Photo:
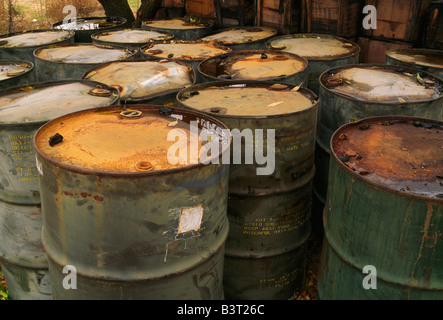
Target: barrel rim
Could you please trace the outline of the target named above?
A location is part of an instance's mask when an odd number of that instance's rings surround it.
[[[99,86],[106,89],[111,91],[114,95],[115,99],[109,104],[111,105],[119,101],[120,97],[120,92],[116,88],[112,87],[100,82],[82,79],[72,79],[70,80],[54,80],[42,82],[37,82],[5,89],[0,89],[0,97],[4,95],[16,93],[21,89],[29,86],[35,89],[67,84],[74,83],[80,83],[89,85],[97,87]],[[0,127],[22,127],[33,126],[46,123],[49,120],[44,120],[40,121],[36,121],[15,123],[4,123],[0,122]],[[0,114],[1,112],[1,106],[0,108]]]
[[[143,59],[138,59],[136,60],[120,60],[110,61],[91,68],[82,75],[81,79],[88,80],[87,75],[92,72],[102,68],[104,68],[112,64],[119,63],[124,63],[147,62],[155,62],[160,63],[161,60]],[[125,102],[130,103],[135,103],[145,101],[145,100],[157,98],[168,94],[177,93],[183,89],[169,89],[171,90],[164,91],[157,93],[141,97],[136,98],[132,98],[120,99]],[[192,85],[196,83],[197,79],[197,75],[194,68],[188,63],[184,62],[180,60],[162,59],[168,62],[172,62],[189,67],[191,69]]]
[[[209,41],[195,40],[176,40],[170,39],[172,40],[157,41],[149,43],[141,47],[139,51],[142,56],[147,57],[151,59],[158,60],[166,59],[167,58],[157,56],[152,54],[146,53],[145,50],[149,49],[156,45],[161,44],[175,44],[173,43],[182,44],[209,44],[219,49],[226,51],[225,54],[234,51],[230,48],[221,44]],[[174,59],[173,57],[167,59],[178,61],[200,62],[205,59],[182,59],[178,58]]]
[[[37,29],[33,30],[28,30],[15,32],[6,34],[0,35],[0,39],[2,38],[29,33],[34,33],[55,32],[61,32],[59,31],[68,32],[69,36],[67,38],[53,42],[40,45],[19,46],[13,47],[1,47],[0,50],[8,50],[15,49],[13,50],[20,49],[25,49],[36,48],[36,49],[50,45],[54,45],[61,44],[72,39],[74,39],[75,35],[75,32],[70,30],[45,29]]]
[[[96,113],[110,111],[120,110],[124,111],[128,105],[119,105],[95,108],[77,111],[72,113],[61,116],[46,123],[41,126],[34,135],[33,140],[33,147],[36,154],[46,162],[50,163],[54,166],[72,172],[85,175],[103,176],[121,178],[137,178],[151,176],[162,176],[179,173],[201,168],[207,166],[217,165],[221,166],[224,164],[212,164],[213,159],[221,159],[223,154],[229,150],[231,145],[232,139],[229,129],[224,123],[217,119],[203,113],[192,110],[188,110],[176,107],[165,107],[160,105],[138,104],[130,105],[131,109],[139,108],[144,109],[150,112],[156,111],[161,113],[160,109],[165,108],[169,109],[178,114],[187,114],[197,119],[200,117],[213,123],[228,133],[228,137],[229,143],[221,147],[218,154],[208,159],[208,165],[202,163],[192,164],[176,168],[162,170],[158,170],[134,172],[117,172],[100,170],[86,169],[71,165],[66,164],[50,158],[41,152],[37,145],[37,139],[40,134],[55,122],[59,122],[72,117],[76,117],[88,113]]]
[[[396,61],[413,65],[417,65],[430,68],[433,69],[442,69],[443,71],[443,64],[439,66],[429,66],[421,64],[420,62],[416,63],[416,62],[412,63],[392,56],[393,53],[414,53],[418,54],[423,53],[434,53],[439,54],[443,57],[443,52],[442,50],[426,48],[406,48],[402,49],[397,49],[389,50],[385,52],[386,57],[388,57]]]
[[[166,40],[170,40],[174,39],[174,34],[170,32],[165,32],[161,31],[144,29],[140,28],[117,28],[115,29],[109,30],[105,30],[101,31],[91,34],[91,40],[96,41],[95,43],[107,45],[111,45],[116,44],[123,46],[134,45],[143,45],[154,42],[159,41]],[[104,34],[104,33],[113,32],[117,32],[119,31],[144,31],[148,32],[150,31],[159,33],[168,38],[164,39],[158,40],[156,40],[152,38],[151,37],[149,41],[137,42],[117,42],[102,40],[98,38]]]
[[[35,67],[34,63],[28,60],[13,60],[7,59],[9,60],[0,59],[0,65],[13,64],[25,64],[30,68],[24,72],[18,75],[13,76],[7,79],[1,80],[0,79],[0,84],[4,81],[11,80],[9,79],[14,79],[21,76],[25,75],[33,71]],[[4,90],[5,89],[0,89],[0,91]]]
[[[120,23],[118,25],[100,29],[84,30],[67,29],[57,28],[55,28],[64,24],[64,20],[62,20],[52,24],[52,28],[58,30],[73,31],[77,33],[87,33],[94,30],[106,30],[110,29],[123,25],[127,23],[127,19],[123,17],[115,16],[95,16],[91,17],[78,17],[74,20],[91,20],[108,19],[112,19],[119,20]]]
[[[268,53],[278,53],[288,55],[295,59],[303,61],[304,65],[303,69],[289,75],[273,77],[263,78],[263,80],[256,79],[251,81],[275,81],[288,79],[298,74],[300,74],[306,71],[309,65],[309,63],[307,59],[299,55],[293,53],[281,51],[282,52],[268,49],[258,49],[254,50],[237,50],[226,53],[228,56],[235,55],[259,54]],[[216,77],[207,74],[201,71],[202,67],[205,63],[209,63],[209,60],[214,59],[220,58],[221,54],[216,56],[206,59],[200,62],[198,66],[198,72],[199,72],[206,77],[210,78],[213,81],[220,81],[220,79]],[[225,79],[228,80],[230,79]]]
[[[320,90],[326,90],[324,91],[345,99],[365,104],[366,105],[377,105],[404,106],[419,103],[424,103],[437,101],[443,98],[443,93],[440,93],[440,96],[436,98],[431,98],[419,100],[412,100],[404,102],[396,101],[389,102],[383,101],[371,101],[358,99],[355,97],[344,94],[343,93],[334,91],[326,87],[324,84],[323,78],[328,74],[336,71],[354,68],[362,68],[375,67],[381,69],[394,69],[415,72],[413,73],[423,74],[432,79],[436,80],[441,83],[443,88],[443,79],[429,72],[419,69],[409,67],[392,65],[383,64],[363,63],[358,64],[353,64],[342,66],[334,67],[327,70],[322,73],[319,78],[320,80]]]
[[[219,29],[201,37],[201,39],[217,34],[228,31],[237,30],[247,30],[257,28],[264,28],[268,29],[273,32],[273,34],[269,36],[259,39],[251,41],[233,42],[226,42],[214,39],[212,40],[205,40],[214,42],[219,43],[225,46],[233,46],[249,44],[257,44],[255,43],[266,41],[274,37],[278,34],[278,30],[272,27],[264,26],[234,26],[236,27],[225,28]]]
[[[95,46],[99,48],[110,49],[120,49],[124,51],[130,52],[132,54],[120,60],[124,60],[132,58],[137,54],[138,50],[122,46],[116,45],[106,45],[95,43],[87,43],[77,42],[75,43],[65,43],[54,45],[49,45],[35,49],[33,52],[34,59],[36,60],[48,62],[53,63],[59,65],[78,65],[82,66],[91,65],[97,65],[97,63],[91,62],[87,63],[83,62],[74,62],[76,63],[70,62],[58,61],[45,59],[37,55],[42,51],[49,49],[68,47],[85,46]],[[111,60],[114,61],[116,60]]]
[[[266,81],[246,80],[234,80],[230,81],[216,81],[196,84],[182,90],[177,94],[176,99],[178,103],[182,105],[187,109],[196,110],[196,109],[190,107],[185,103],[181,100],[181,96],[185,93],[192,91],[198,90],[202,88],[213,87],[231,87],[241,85],[248,87],[269,87],[276,84],[275,82]],[[302,92],[308,98],[310,98],[313,103],[310,108],[290,113],[280,114],[276,114],[263,116],[245,115],[229,115],[225,114],[219,115],[217,114],[215,117],[219,118],[232,119],[252,119],[250,120],[265,119],[280,118],[283,116],[288,116],[298,115],[306,112],[310,112],[314,108],[318,107],[319,102],[319,98],[315,93],[310,90],[306,88],[300,87],[297,92]],[[283,84],[292,89],[296,87],[295,85],[287,84]],[[198,110],[213,117],[214,117],[211,113],[204,111]]]
[[[271,45],[271,41],[287,38],[300,38],[304,35],[310,38],[321,37],[329,38],[338,40],[342,42],[350,43],[358,49],[354,52],[350,52],[349,54],[343,54],[328,58],[305,58],[309,61],[318,62],[325,61],[329,62],[332,61],[352,58],[356,56],[360,56],[361,48],[357,43],[341,37],[329,34],[319,33],[296,33],[294,34],[287,34],[274,37],[270,39],[266,42],[266,47],[270,50],[272,50]]]
[[[443,203],[443,199],[426,196],[414,193],[407,192],[390,188],[383,184],[374,181],[366,177],[355,172],[345,165],[339,158],[333,147],[331,147],[331,154],[336,164],[354,179],[362,181],[370,186],[380,189],[391,194],[397,195],[408,198],[417,199],[417,200],[435,203],[442,205]],[[342,131],[353,126],[359,126],[365,122],[372,121],[389,121],[393,120],[416,121],[421,121],[428,123],[437,124],[443,128],[443,121],[426,118],[406,116],[375,116],[361,119],[355,122],[346,124],[337,129],[331,137],[330,142],[330,146],[332,146],[333,142]]]

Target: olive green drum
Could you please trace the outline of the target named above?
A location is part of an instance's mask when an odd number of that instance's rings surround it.
[[[306,86],[306,81],[307,75],[306,71],[308,64],[307,60],[294,54],[283,52],[275,52],[267,50],[245,50],[243,51],[234,51],[207,59],[201,62],[198,67],[198,71],[203,77],[206,82],[212,81],[231,80],[273,81],[277,83],[285,83],[298,86],[302,85]]]
[[[314,184],[315,193],[323,202],[326,196],[328,183],[328,173],[330,148],[329,143],[333,132],[343,125],[371,116],[396,115],[423,117],[438,120],[442,120],[443,108],[443,81],[431,74],[417,69],[387,65],[359,64],[361,65],[352,65],[330,69],[322,74],[321,79],[320,99],[321,103],[319,111],[317,138],[316,166],[318,170]]]
[[[408,299],[443,300],[443,246],[441,230],[443,226],[443,195],[442,191],[443,177],[443,122],[429,119],[410,117],[388,116],[363,119],[355,123],[344,125],[334,133],[331,142],[330,184],[323,218],[325,234],[318,285],[318,295],[320,299],[376,299],[391,300]]]
[[[46,29],[25,31],[0,35],[0,59],[15,60],[25,60],[34,63],[34,58],[33,53],[36,49],[50,45],[53,45],[65,43],[74,43],[74,37],[75,35],[73,31],[69,31]]]
[[[322,73],[330,68],[359,63],[360,46],[346,39],[331,35],[310,33],[301,33],[299,34],[292,34],[279,36],[272,38],[267,41],[267,49],[293,53],[308,59],[308,79],[307,88],[311,90],[318,95],[320,88],[319,78]]]
[[[103,64],[89,70],[81,78],[100,82],[119,89],[120,93],[120,100],[124,103],[133,104],[148,103],[157,105],[161,104],[170,106],[176,104],[176,96],[179,91],[195,83],[195,71],[187,64],[182,62],[169,60],[148,60],[147,59],[134,61],[115,61]]]
[[[176,98],[183,107],[201,111],[212,115],[227,125],[231,130],[233,138],[230,160],[228,215],[231,230],[226,245],[224,286],[227,299],[288,299],[304,286],[306,251],[305,244],[310,232],[312,180],[315,172],[314,161],[315,136],[317,116],[317,97],[309,90],[291,85],[276,84],[267,82],[224,81],[199,84],[183,89]],[[238,281],[241,272],[251,272],[250,276]],[[272,265],[277,264],[280,268],[269,268],[272,260]],[[286,279],[287,281],[272,281],[272,279]],[[291,263],[287,260],[291,255],[292,251]],[[247,270],[240,270],[246,266]],[[253,266],[253,273],[249,268]]]
[[[41,125],[59,116],[75,111],[96,107],[111,105],[119,101],[119,93],[117,89],[92,81],[81,80],[77,81],[61,81],[31,84],[24,87],[16,87],[0,91],[0,164],[0,200],[12,203],[23,204],[40,204],[38,173],[35,163],[35,154],[33,149],[32,142],[35,133]]]
[[[17,86],[28,84],[34,82],[34,64],[28,61],[10,60],[0,60],[0,88],[5,89]]]
[[[201,38],[201,40],[215,42],[228,47],[236,51],[247,50],[261,50],[266,49],[266,42],[278,33],[276,29],[268,27],[258,26],[248,26],[246,27],[237,27],[218,30],[211,34]]]
[[[218,161],[230,146],[230,133],[221,122],[202,113],[158,106],[132,105],[130,110],[123,106],[87,110],[60,117],[40,128],[35,137],[34,143],[40,175],[43,219],[42,243],[48,255],[53,299],[220,299],[224,297],[222,285],[225,243],[229,229],[226,211],[229,168]],[[66,266],[76,273],[76,290],[66,285],[63,270]],[[51,146],[48,140],[57,133],[64,138]]]
[[[133,59],[138,50],[117,46],[109,46],[94,44],[77,43],[75,44],[65,44],[53,46],[48,46],[43,48],[37,49],[34,53],[35,64],[37,80],[40,82],[58,80],[79,80],[85,72],[90,69],[103,63],[112,61]]]
[[[386,52],[386,64],[410,67],[422,70],[433,74],[438,77],[443,78],[443,51],[439,50],[416,48],[410,48],[412,49],[392,50]]]
[[[4,274],[9,293],[13,300],[47,300],[51,299],[51,290],[49,276],[47,256],[42,246],[41,241],[42,218],[40,205],[22,205],[12,204],[0,201],[0,263],[1,269]]]
[[[200,17],[185,17],[181,18],[162,19],[152,20],[146,20],[142,22],[141,28],[153,31],[170,33],[174,35],[174,39],[178,40],[193,41],[197,40],[211,32],[215,26],[214,22],[204,19]]]

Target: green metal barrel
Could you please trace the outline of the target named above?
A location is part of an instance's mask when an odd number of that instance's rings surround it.
[[[213,33],[201,38],[201,40],[215,42],[228,47],[235,51],[250,50],[265,50],[267,41],[273,37],[278,33],[276,29],[270,27],[258,26],[247,26],[243,27],[228,28],[214,31]]]
[[[144,46],[140,49],[140,55],[146,59],[160,60],[165,59],[189,64],[196,73],[196,82],[198,83],[203,82],[203,78],[198,72],[198,65],[204,60],[218,55],[227,53],[233,50],[219,44],[205,41],[201,41],[167,40],[168,41],[163,41],[151,43]]]
[[[442,243],[443,209],[442,177],[443,165],[443,122],[424,118],[393,116],[367,118],[341,127],[334,134],[331,140],[330,184],[323,218],[325,234],[318,285],[318,295],[320,299],[347,299],[420,300],[443,299],[443,247]]]
[[[229,228],[226,212],[229,168],[218,161],[230,146],[230,133],[222,123],[201,113],[157,106],[133,105],[129,108],[122,106],[76,112],[57,119],[41,127],[35,137],[34,143],[40,175],[43,219],[42,243],[48,255],[53,299],[187,299],[223,299],[223,276],[224,248]],[[63,271],[66,266],[75,269],[76,290],[64,284],[66,275]],[[51,146],[48,139],[58,133],[64,138]],[[178,156],[177,164],[173,155]],[[207,157],[201,157],[206,151]]]
[[[69,22],[61,21],[57,22],[52,25],[52,29],[63,30],[67,30],[75,32],[75,43],[92,43],[91,37],[94,33],[106,31],[110,31],[121,28],[128,27],[127,23],[127,19],[120,17],[85,17],[83,18],[78,18],[71,20],[67,21]]]
[[[174,39],[177,40],[194,41],[208,34],[214,30],[215,26],[214,22],[204,19],[200,17],[184,17],[182,18],[162,19],[150,20],[146,20],[142,22],[141,28],[144,29],[153,31],[170,33],[174,35]]]
[[[79,80],[86,71],[103,63],[112,61],[133,59],[138,50],[117,46],[107,46],[95,44],[79,43],[73,44],[66,44],[43,47],[34,51],[35,66],[37,79],[39,82],[61,80]]]
[[[35,30],[18,32],[0,35],[0,59],[13,60],[25,60],[34,63],[34,57],[33,53],[36,49],[51,45],[67,43],[74,43],[74,37],[75,35],[73,31],[69,31],[46,29],[41,29],[39,30]]]
[[[431,73],[440,78],[443,78],[443,51],[441,50],[415,48],[410,49],[392,50],[386,52],[386,64],[393,65],[404,66],[419,69]]]
[[[293,53],[308,59],[308,79],[307,88],[319,96],[320,85],[319,78],[322,73],[330,68],[359,63],[360,46],[346,39],[331,35],[311,33],[302,33],[298,34],[292,34],[279,36],[269,39],[266,46],[270,50]]]
[[[443,81],[431,74],[417,69],[386,65],[360,64],[334,68],[326,71],[321,75],[320,104],[318,122],[316,160],[316,166],[318,170],[314,182],[314,190],[317,197],[324,203],[328,186],[328,173],[330,153],[330,147],[329,143],[332,135],[340,126],[371,116],[397,115],[423,117],[438,120],[442,120],[443,110]]]
[[[1,269],[4,274],[9,293],[13,300],[47,300],[51,299],[51,290],[49,276],[47,257],[41,243],[41,236],[42,220],[41,209],[39,205],[24,205],[12,204],[0,201],[0,263]]]
[[[283,52],[275,52],[268,50],[244,50],[242,51],[234,51],[207,59],[201,62],[198,67],[199,74],[203,77],[206,82],[212,81],[231,80],[268,81],[273,81],[277,83],[285,83],[297,86],[301,85],[306,86],[307,75],[306,71],[308,64],[307,60],[294,54]]]
[[[119,89],[121,103],[135,104],[148,103],[158,105],[166,105],[171,106],[176,104],[176,95],[182,89],[195,83],[195,70],[188,64],[178,61],[174,61],[166,59],[162,60],[148,60],[147,59],[134,61],[115,61],[99,65],[85,72],[82,78],[103,83]]]
[[[181,91],[176,98],[184,108],[199,110],[212,115],[227,125],[233,136],[230,160],[228,215],[231,230],[226,245],[226,259],[224,285],[227,299],[289,299],[304,286],[306,257],[305,244],[310,232],[312,179],[314,175],[314,155],[317,109],[316,97],[311,91],[291,85],[285,85],[266,82],[221,81],[195,85]],[[265,154],[269,157],[266,164],[257,158],[257,154]],[[292,254],[288,252],[293,252],[293,259],[291,263],[282,263]],[[286,281],[272,283],[271,279],[290,279]],[[239,274],[251,273],[240,281]],[[269,265],[281,264],[281,268],[270,268]],[[266,172],[259,172],[259,169],[272,169]],[[263,129],[263,137],[256,135]],[[252,151],[256,155],[248,160]],[[274,169],[269,165],[274,160]],[[254,264],[254,272],[249,268]],[[263,286],[264,281],[269,285]]]
[[[5,89],[28,84],[34,82],[35,82],[34,64],[28,61],[12,60],[0,60],[0,88]]]

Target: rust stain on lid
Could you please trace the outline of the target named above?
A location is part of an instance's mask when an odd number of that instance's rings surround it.
[[[422,49],[416,48],[418,49],[411,49],[393,50],[386,52],[387,55],[397,60],[428,67],[438,68],[443,69],[443,51],[439,50]]]
[[[384,186],[392,190],[401,191],[431,197],[443,198],[443,122],[423,119],[414,119],[402,117],[376,117],[364,119],[358,122],[344,126],[336,131],[332,139],[332,151],[338,161],[343,163],[349,170],[375,184]]]
[[[167,40],[173,37],[171,34],[161,33],[161,32],[145,30],[141,29],[123,29],[125,30],[108,31],[97,34],[92,35],[92,38],[103,41],[118,43],[147,43],[153,41]]]
[[[204,144],[190,127],[189,123],[180,120],[170,115],[166,115],[152,110],[148,111],[139,106],[139,111],[134,104],[133,109],[141,113],[140,117],[127,117],[121,116],[123,108],[119,107],[84,111],[65,116],[59,121],[53,121],[42,127],[36,136],[35,145],[39,153],[55,162],[83,170],[117,173],[151,172],[177,168],[197,163],[199,159],[188,152],[186,159],[181,159],[182,163],[172,164],[168,161],[168,150],[173,145],[190,150],[189,143],[198,141],[198,151]],[[186,139],[180,139],[176,141],[168,141],[168,133],[175,129],[181,129],[186,135]],[[63,136],[63,141],[53,146],[49,145],[48,141],[56,132]],[[168,125],[172,122],[176,122],[173,128]]]
[[[205,28],[209,26],[209,24],[204,22],[196,21],[193,23],[189,22],[191,21],[186,21],[186,19],[168,19],[164,20],[158,20],[144,21],[144,22],[148,27],[166,29],[198,29]]]
[[[221,30],[217,32],[207,36],[200,39],[206,41],[215,41],[220,43],[224,45],[229,45],[245,43],[266,39],[271,37],[277,34],[277,32],[274,28],[260,26],[260,27],[242,27],[237,28]]]

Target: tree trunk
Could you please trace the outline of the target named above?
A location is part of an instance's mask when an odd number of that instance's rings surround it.
[[[142,21],[155,18],[157,11],[161,8],[162,4],[162,0],[141,0],[141,4],[137,11],[137,16],[135,22],[135,27],[138,28],[141,26]]]
[[[100,4],[101,4],[105,11],[106,16],[118,17],[122,17],[127,19],[127,22],[128,26],[131,26],[135,20],[134,14],[133,13],[129,5],[127,0],[98,0]]]

